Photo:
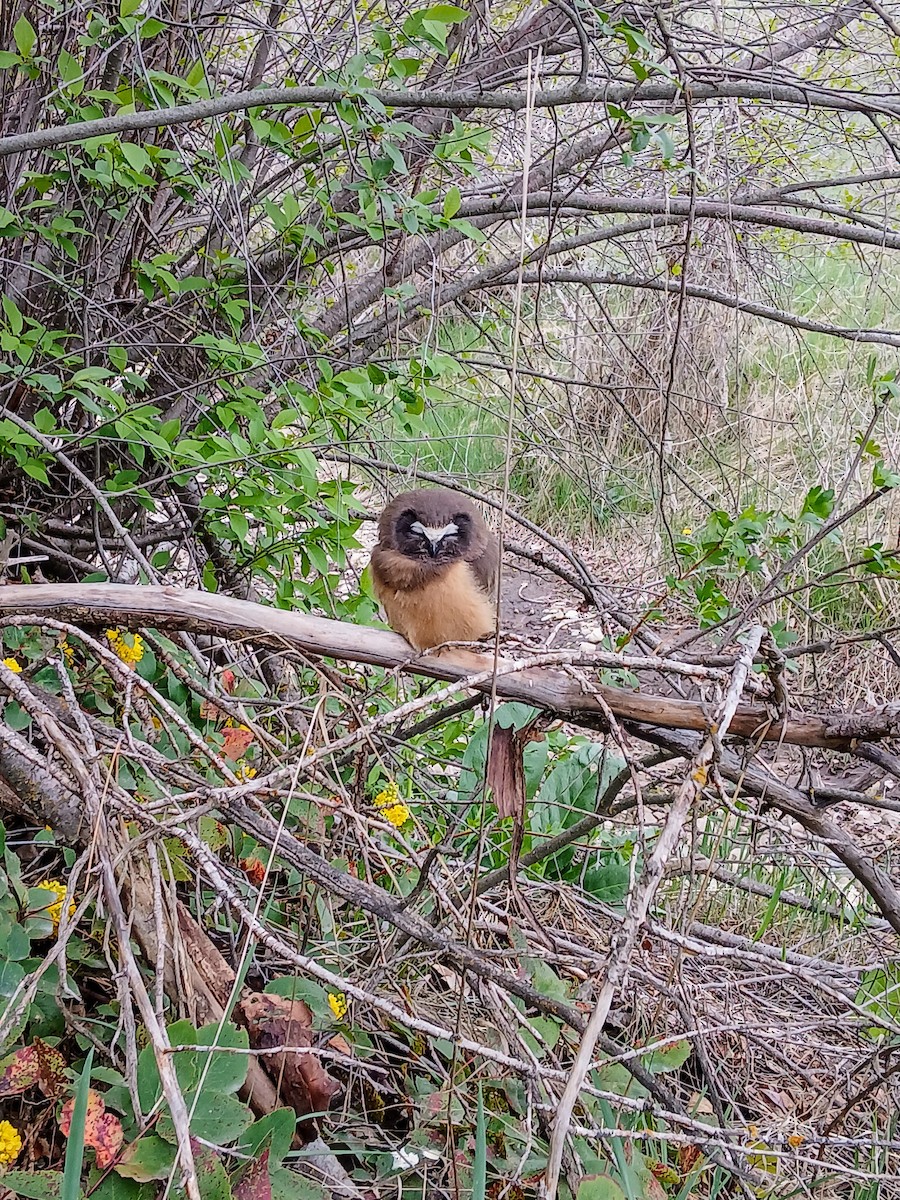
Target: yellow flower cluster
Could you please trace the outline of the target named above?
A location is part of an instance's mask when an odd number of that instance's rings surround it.
[[[401,828],[411,817],[410,811],[401,798],[397,784],[393,780],[375,797],[375,803],[380,812],[381,816],[397,829]]]
[[[22,673],[22,668],[15,658],[9,657],[2,659],[3,663],[8,669],[17,674]]]
[[[57,930],[62,916],[63,906],[67,893],[66,885],[56,880],[44,879],[37,886],[41,889],[51,892],[58,898],[46,908],[46,912],[53,924],[54,931]],[[68,908],[68,916],[74,915],[76,907],[74,901],[70,901]]]
[[[0,1124],[0,1168],[10,1165],[16,1160],[22,1148],[22,1139],[18,1131],[9,1121],[3,1120]]]
[[[236,769],[235,774],[238,779],[242,781],[248,781],[252,779],[256,776],[257,772],[255,768],[247,764],[244,760],[240,760],[236,765]]]
[[[142,638],[138,634],[133,635],[130,645],[122,631],[117,628],[106,630],[106,636],[110,643],[113,650],[123,663],[132,667],[140,662],[144,654],[144,646]]]
[[[348,1010],[348,1002],[344,993],[328,993],[328,1003],[334,1016],[337,1021],[343,1021],[347,1014]]]

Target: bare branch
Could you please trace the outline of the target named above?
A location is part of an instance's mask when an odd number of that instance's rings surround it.
[[[493,669],[497,670],[496,694],[595,725],[609,709],[618,719],[704,732],[710,723],[707,708],[701,703],[636,693],[600,684],[588,695],[567,674],[551,668],[562,663],[591,666],[591,656],[563,651],[531,656],[529,662],[547,662],[548,667],[522,669],[514,660],[501,659],[495,669],[493,655],[453,649],[416,657],[404,640],[396,634],[276,609],[233,598],[171,587],[94,584],[68,585],[11,585],[0,589],[0,614],[52,618],[96,625],[118,624],[131,629],[188,630],[224,637],[242,636],[278,648],[290,647],[312,655],[399,669],[403,672],[468,683],[476,689],[491,693]],[[796,714],[782,721],[761,706],[740,706],[731,723],[732,733],[761,740],[845,750],[857,739],[877,739],[900,734],[900,707],[893,705],[867,713]]]

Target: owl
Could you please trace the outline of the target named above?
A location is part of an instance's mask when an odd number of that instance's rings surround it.
[[[419,651],[450,641],[475,641],[493,634],[496,625],[495,594],[500,557],[498,540],[469,500],[450,489],[418,489],[396,496],[385,508],[378,522],[378,542],[371,555],[371,574],[376,595],[392,628]]]

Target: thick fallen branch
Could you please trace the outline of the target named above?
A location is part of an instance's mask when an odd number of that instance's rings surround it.
[[[96,626],[118,625],[131,629],[150,627],[162,631],[188,631],[231,638],[243,637],[278,649],[293,649],[314,657],[366,663],[445,680],[459,681],[492,668],[493,656],[462,650],[448,650],[416,657],[404,640],[390,632],[280,610],[210,593],[170,587],[105,584],[39,584],[0,587],[0,616],[36,616]],[[500,659],[495,694],[504,699],[525,702],[577,723],[584,720],[594,728],[607,709],[620,719],[664,728],[707,731],[711,715],[702,703],[650,695],[598,684],[588,693],[566,672],[548,666],[515,671],[515,661]],[[848,751],[855,741],[900,736],[900,706],[894,705],[859,714],[793,714],[783,722],[762,706],[740,705],[731,723],[730,733],[747,738]],[[477,689],[490,694],[493,684],[482,680]]]

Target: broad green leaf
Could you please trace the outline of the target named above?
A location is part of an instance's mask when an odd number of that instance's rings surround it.
[[[469,15],[468,11],[455,5],[447,3],[438,3],[426,9],[418,11],[415,15],[419,17],[424,21],[446,24],[460,23],[466,20]]]
[[[597,1175],[584,1178],[580,1184],[577,1193],[576,1200],[626,1200],[626,1196],[619,1184],[608,1175]]]
[[[27,59],[31,57],[36,43],[36,31],[23,13],[13,28],[13,37],[18,50],[22,57]]]
[[[123,1178],[136,1180],[141,1183],[168,1178],[174,1164],[176,1152],[176,1147],[155,1134],[148,1134],[128,1146],[114,1169]]]
[[[656,1074],[679,1069],[685,1063],[692,1053],[692,1049],[690,1041],[686,1039],[681,1039],[668,1046],[654,1051],[642,1058],[642,1063],[647,1069]]]
[[[2,1175],[2,1186],[19,1195],[34,1200],[60,1200],[63,1176],[62,1172],[54,1170],[36,1172],[18,1171],[8,1171]]]
[[[461,206],[461,194],[459,188],[455,186],[450,188],[445,197],[443,204],[442,212],[445,219],[449,219],[455,216]]]
[[[280,1108],[260,1118],[247,1128],[242,1136],[238,1147],[241,1153],[257,1156],[265,1149],[269,1149],[269,1155],[271,1163],[280,1163],[290,1151],[298,1117],[293,1109]]]
[[[631,872],[628,864],[615,861],[611,861],[589,869],[583,875],[583,886],[596,900],[613,905],[620,904],[625,898],[629,889]]]

